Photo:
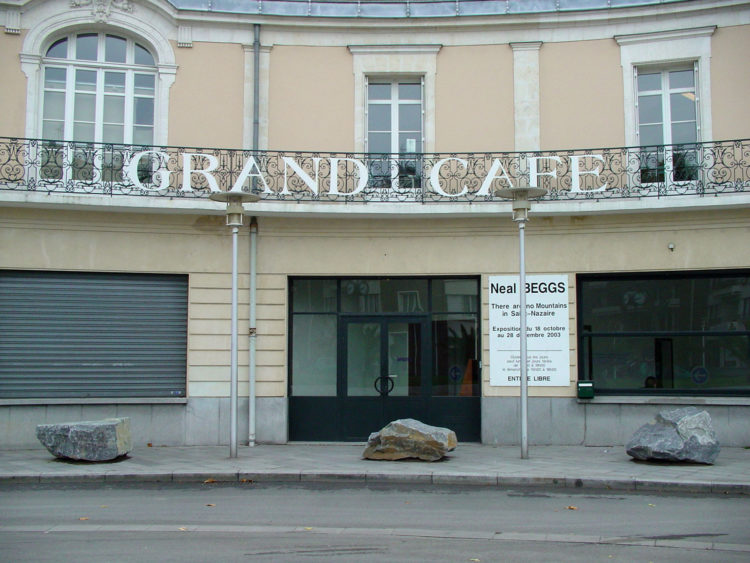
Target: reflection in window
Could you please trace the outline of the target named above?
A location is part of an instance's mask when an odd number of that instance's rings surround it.
[[[750,298],[750,271],[737,274],[720,274],[703,273],[674,275],[604,276],[582,277],[579,281],[579,312],[582,330],[580,345],[583,379],[593,379],[597,390],[618,392],[663,390],[708,393],[728,392],[745,394],[750,392],[750,320],[747,303]]]

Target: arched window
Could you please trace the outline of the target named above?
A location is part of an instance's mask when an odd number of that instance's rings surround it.
[[[43,92],[41,121],[42,125],[41,137],[48,140],[125,144],[150,145],[154,143],[155,94],[157,69],[154,57],[146,47],[130,39],[111,34],[83,32],[70,34],[54,42],[46,51],[42,61]]]

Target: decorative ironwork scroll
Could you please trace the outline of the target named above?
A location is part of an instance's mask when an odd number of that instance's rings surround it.
[[[482,202],[503,200],[496,193],[502,188],[520,186],[540,186],[549,190],[544,200],[598,200],[720,194],[750,191],[750,139],[676,145],[517,153],[375,154],[253,151],[188,147],[149,147],[12,138],[0,138],[0,190],[170,198],[206,198],[211,191],[256,191],[264,201],[293,201],[383,203]]]

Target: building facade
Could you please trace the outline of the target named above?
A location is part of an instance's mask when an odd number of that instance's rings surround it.
[[[227,444],[231,406],[232,230],[225,225],[226,204],[208,198],[213,192],[256,193],[239,231],[239,434],[241,442],[360,441],[394,418],[409,417],[456,429],[460,441],[505,444],[519,443],[518,309],[519,231],[500,189],[539,185],[548,193],[532,203],[525,237],[529,355],[529,441],[533,444],[621,445],[659,410],[672,405],[696,405],[708,409],[723,445],[750,446],[750,111],[746,100],[750,87],[750,3],[733,0],[498,2],[391,2],[119,0],[0,0],[0,225],[0,442],[4,448],[33,447],[35,424],[129,415],[137,445]],[[580,381],[593,383],[593,397],[578,396]]]

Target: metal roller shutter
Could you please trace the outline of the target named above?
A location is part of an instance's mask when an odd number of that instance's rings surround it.
[[[0,398],[93,398],[184,397],[186,391],[187,275],[169,275],[15,271],[0,271]]]

